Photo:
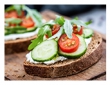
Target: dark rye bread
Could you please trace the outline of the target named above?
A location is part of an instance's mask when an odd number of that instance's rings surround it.
[[[80,72],[88,68],[97,62],[102,56],[102,39],[101,35],[95,32],[92,38],[92,40],[87,49],[86,53],[84,55],[77,59],[68,59],[64,61],[60,61],[52,65],[37,64],[33,64],[26,61],[24,61],[24,68],[27,74],[33,75],[36,76],[34,75],[41,77],[49,78],[62,77],[72,75]]]
[[[26,38],[21,38],[14,40],[9,40],[5,41],[5,54],[7,54],[16,53],[17,51],[17,53],[27,51],[27,49],[29,45],[31,42],[31,40],[36,38],[36,34],[35,36],[33,36]]]

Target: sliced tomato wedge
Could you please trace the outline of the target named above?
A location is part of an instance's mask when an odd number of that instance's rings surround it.
[[[14,9],[13,11],[7,12],[5,14],[5,18],[13,18],[11,17],[16,18],[23,18],[25,16],[25,12],[23,10],[22,13],[19,17],[16,11]]]
[[[53,24],[52,31],[52,35],[56,34],[60,29],[60,25],[56,24],[54,26]]]
[[[15,24],[9,23],[9,26],[13,26],[13,27],[17,25]]]
[[[33,21],[31,18],[24,18],[21,24],[21,26],[26,27],[26,28],[33,27],[35,23]]]
[[[58,44],[60,48],[63,52],[65,52],[69,53],[74,52],[78,49],[79,45],[79,39],[73,32],[72,35],[72,39],[69,39],[66,34],[61,35],[60,39],[58,40]]]
[[[78,32],[78,29],[76,25],[73,25],[73,33],[81,35],[83,34],[83,26],[81,26],[81,28]]]
[[[52,35],[56,34],[60,29],[60,25],[56,24],[54,25],[53,26],[51,29],[52,31]],[[48,38],[48,35],[46,35],[46,38]]]
[[[15,11],[9,11],[11,12],[6,12],[5,14],[5,18],[13,18],[11,17],[15,18],[18,18],[17,12]]]

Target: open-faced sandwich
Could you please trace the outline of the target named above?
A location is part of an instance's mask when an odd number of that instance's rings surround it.
[[[30,40],[34,39],[36,36],[34,35],[36,35],[38,31],[37,32],[37,28],[41,26],[43,22],[42,16],[34,9],[30,9],[30,8],[24,5],[11,5],[13,6],[8,6],[10,7],[6,8],[5,13],[5,22],[4,20],[5,24],[4,30],[5,38],[5,54],[16,52],[21,52],[26,51],[29,44],[30,44]]]
[[[88,68],[98,61],[101,57],[102,53],[102,39],[100,35],[92,30],[93,29],[88,28],[88,24],[92,23],[91,22],[91,21],[85,23],[80,20],[79,20],[76,18],[72,19],[74,20],[69,20],[65,19],[61,16],[57,16],[57,18],[46,23],[38,30],[37,38],[31,41],[32,43],[29,45],[28,50],[32,50],[26,55],[26,59],[24,62],[24,68],[26,72],[27,73],[31,75],[36,75],[42,77],[59,77],[66,76],[70,75],[75,74],[84,70]]]

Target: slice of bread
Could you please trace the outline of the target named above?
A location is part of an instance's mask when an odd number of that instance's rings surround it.
[[[9,40],[5,41],[5,54],[9,54],[17,52],[17,53],[27,51],[27,49],[29,45],[31,42],[31,40],[36,38],[36,34],[35,36],[33,36],[26,38],[22,38],[14,40]]]
[[[24,61],[24,68],[27,74],[34,75],[41,77],[53,78],[57,77],[61,77],[75,74],[84,70],[88,68],[97,62],[102,56],[102,49],[103,51],[102,44],[102,39],[101,35],[96,32],[94,32],[94,36],[93,34],[92,40],[87,49],[86,53],[84,55],[77,59],[68,59],[64,61],[60,61],[52,65],[36,64],[31,63],[26,61]]]

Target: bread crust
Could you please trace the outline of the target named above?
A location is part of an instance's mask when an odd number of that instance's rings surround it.
[[[7,54],[16,53],[17,51],[17,53],[27,51],[27,49],[29,45],[31,42],[31,40],[36,38],[36,34],[35,36],[27,37],[29,38],[24,38],[13,40],[9,40],[5,41],[5,54]]]
[[[64,61],[60,61],[52,65],[38,64],[33,64],[29,62],[25,61],[24,62],[23,64],[24,66],[25,71],[27,74],[41,77],[50,78],[62,77],[72,75],[80,72],[90,67],[96,63],[102,56],[102,49],[103,51],[102,44],[102,39],[101,35],[96,32],[94,32],[94,34],[92,38],[92,40],[87,49],[86,53],[84,55],[77,59],[68,59]]]

